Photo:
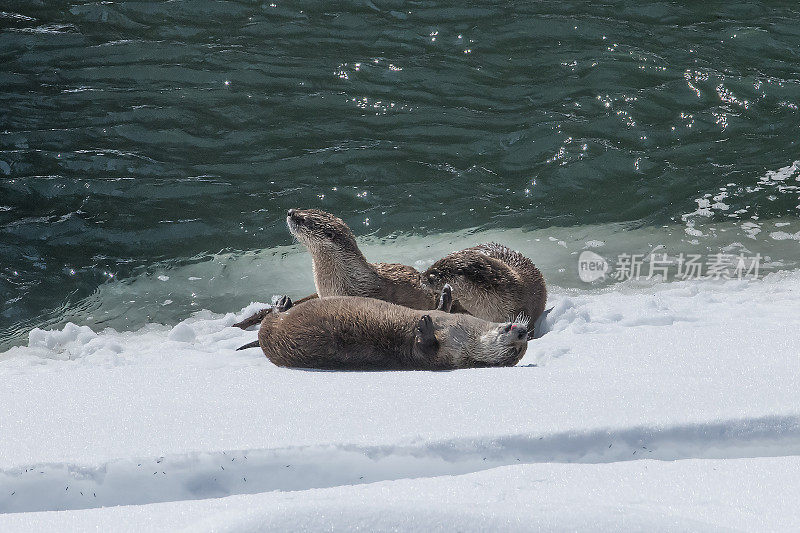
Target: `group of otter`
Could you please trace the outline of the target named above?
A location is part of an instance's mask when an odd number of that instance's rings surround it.
[[[261,323],[257,340],[238,349],[260,346],[268,359],[278,366],[329,369],[372,370],[384,369],[433,370],[515,365],[524,354],[536,320],[544,311],[546,296],[545,282],[541,273],[527,257],[500,244],[484,244],[453,253],[439,260],[423,273],[402,264],[369,263],[359,249],[351,230],[342,220],[324,211],[290,209],[286,217],[291,234],[311,253],[316,293],[294,302],[286,296],[275,300],[272,306],[234,325],[243,329]]]

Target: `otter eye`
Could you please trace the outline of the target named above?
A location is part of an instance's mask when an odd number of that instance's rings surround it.
[[[506,325],[503,331],[505,333],[506,333],[510,332],[513,326],[510,322],[508,325]]]

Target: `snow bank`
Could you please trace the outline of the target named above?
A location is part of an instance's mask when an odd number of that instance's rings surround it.
[[[800,498],[800,457],[717,460],[687,460],[667,462],[648,460],[603,464],[530,464],[496,468],[466,475],[403,480],[291,492],[276,492],[211,499],[72,511],[0,515],[0,527],[9,531],[73,530],[78,531],[244,531],[647,531],[797,531],[800,525],[797,503]]]
[[[638,503],[625,484],[655,471],[654,484],[675,483],[681,468],[705,472],[709,468],[727,469],[732,479],[753,474],[762,464],[777,476],[797,471],[795,455],[800,455],[800,316],[800,272],[772,274],[762,281],[692,282],[621,287],[596,292],[554,291],[541,337],[532,340],[525,358],[516,367],[445,372],[329,372],[282,369],[270,364],[258,350],[234,351],[256,335],[229,326],[263,305],[255,303],[236,314],[198,313],[172,328],[153,324],[131,334],[69,325],[58,331],[31,331],[29,345],[0,354],[0,401],[8,407],[0,413],[0,514],[0,528],[58,528],[59,521],[140,528],[160,517],[168,527],[189,523],[215,529],[224,524],[241,529],[314,527],[309,509],[342,525],[354,520],[366,528],[421,528],[432,521],[472,529],[495,527],[606,524],[633,528],[658,522],[665,528],[692,529],[736,523],[745,511],[731,513],[737,499],[725,500],[694,524],[705,477],[687,490],[693,498],[680,513],[657,505],[657,486]],[[440,497],[465,493],[446,505],[427,504],[416,493]],[[513,504],[515,491],[532,499],[533,508]],[[797,491],[800,477],[785,475],[786,490]],[[616,483],[622,496],[615,500],[606,489]],[[486,485],[485,493],[470,492],[476,483]],[[566,498],[560,502],[548,496],[552,489]],[[786,515],[770,524],[793,524]],[[565,502],[576,502],[584,498],[579,512]],[[72,510],[59,515],[29,511]],[[770,492],[760,485],[757,494],[766,499]],[[473,503],[498,499],[483,509]],[[113,505],[141,506],[90,510]]]

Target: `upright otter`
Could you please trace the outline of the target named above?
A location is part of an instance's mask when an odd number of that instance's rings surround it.
[[[324,211],[313,209],[304,210],[290,209],[287,215],[287,223],[289,230],[308,250],[311,255],[315,286],[319,297],[338,296],[358,296],[376,298],[415,309],[429,310],[436,308],[438,292],[424,285],[419,272],[412,267],[400,264],[380,263],[369,263],[362,254],[349,227],[339,218]]]
[[[421,311],[370,298],[336,296],[310,300],[292,307],[285,312],[266,315],[258,334],[259,344],[268,359],[278,366],[329,369],[369,370],[385,369],[434,370],[515,365],[526,352],[528,335],[527,322],[492,323],[466,314],[452,314],[442,311]]]
[[[354,296],[369,297],[387,301],[415,309],[430,310],[437,308],[437,296],[443,286],[435,290],[425,284],[416,269],[402,264],[368,263],[359,249],[352,231],[341,219],[321,210],[311,209],[306,210],[290,209],[287,215],[287,223],[290,233],[308,249],[312,257],[312,266],[317,293],[298,300],[295,305],[317,297],[340,296]],[[273,308],[264,309],[232,326],[245,329],[260,322],[268,314],[283,311],[273,304]],[[453,305],[453,312],[465,313],[457,300]]]
[[[453,253],[438,261],[422,274],[412,267],[399,264],[369,263],[359,249],[352,232],[345,222],[331,214],[317,209],[289,209],[287,216],[287,223],[290,233],[310,251],[317,294],[301,299],[298,304],[315,297],[342,296],[370,297],[421,310],[436,309],[438,292],[448,283],[453,286],[456,299],[453,303],[452,312],[469,314],[494,322],[501,322],[522,314],[534,322],[544,310],[546,298],[545,282],[541,273],[528,258],[499,244],[485,244]],[[244,329],[260,322],[269,310],[264,310],[234,325]]]

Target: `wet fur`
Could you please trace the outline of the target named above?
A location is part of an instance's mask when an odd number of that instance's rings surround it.
[[[419,272],[412,267],[400,264],[380,263],[370,264],[362,254],[349,227],[339,218],[320,210],[311,209],[307,210],[295,210],[286,218],[290,231],[311,253],[315,285],[319,297],[338,296],[358,296],[375,298],[406,306],[413,309],[428,310],[437,308],[437,292],[424,285]]]
[[[502,245],[489,243],[453,253],[438,261],[422,274],[412,267],[399,264],[369,263],[360,251],[351,230],[341,219],[321,210],[291,210],[286,220],[291,233],[307,247],[312,257],[315,284],[319,297],[336,296],[360,296],[376,298],[416,309],[436,309],[437,295],[446,283],[452,285],[455,298],[452,312],[469,314],[495,322],[508,320],[522,313],[534,322],[544,310],[546,299],[546,290],[543,275],[527,257]]]
[[[492,323],[468,315],[447,313],[442,311],[421,311],[370,298],[352,297],[329,297],[309,300],[284,312],[265,316],[258,334],[259,344],[268,359],[278,366],[309,368],[362,370],[395,369],[438,370],[493,366],[513,366],[522,358],[527,347],[527,323],[501,324]],[[419,330],[426,316],[430,317],[429,324],[434,337],[433,342],[424,343],[424,331]]]
[[[487,243],[453,253],[433,264],[422,276],[435,291],[441,289],[444,284],[450,284],[461,305],[472,314],[491,321],[504,321],[522,314],[535,322],[544,310],[547,296],[545,283],[542,274],[528,258],[518,252],[496,243]]]

